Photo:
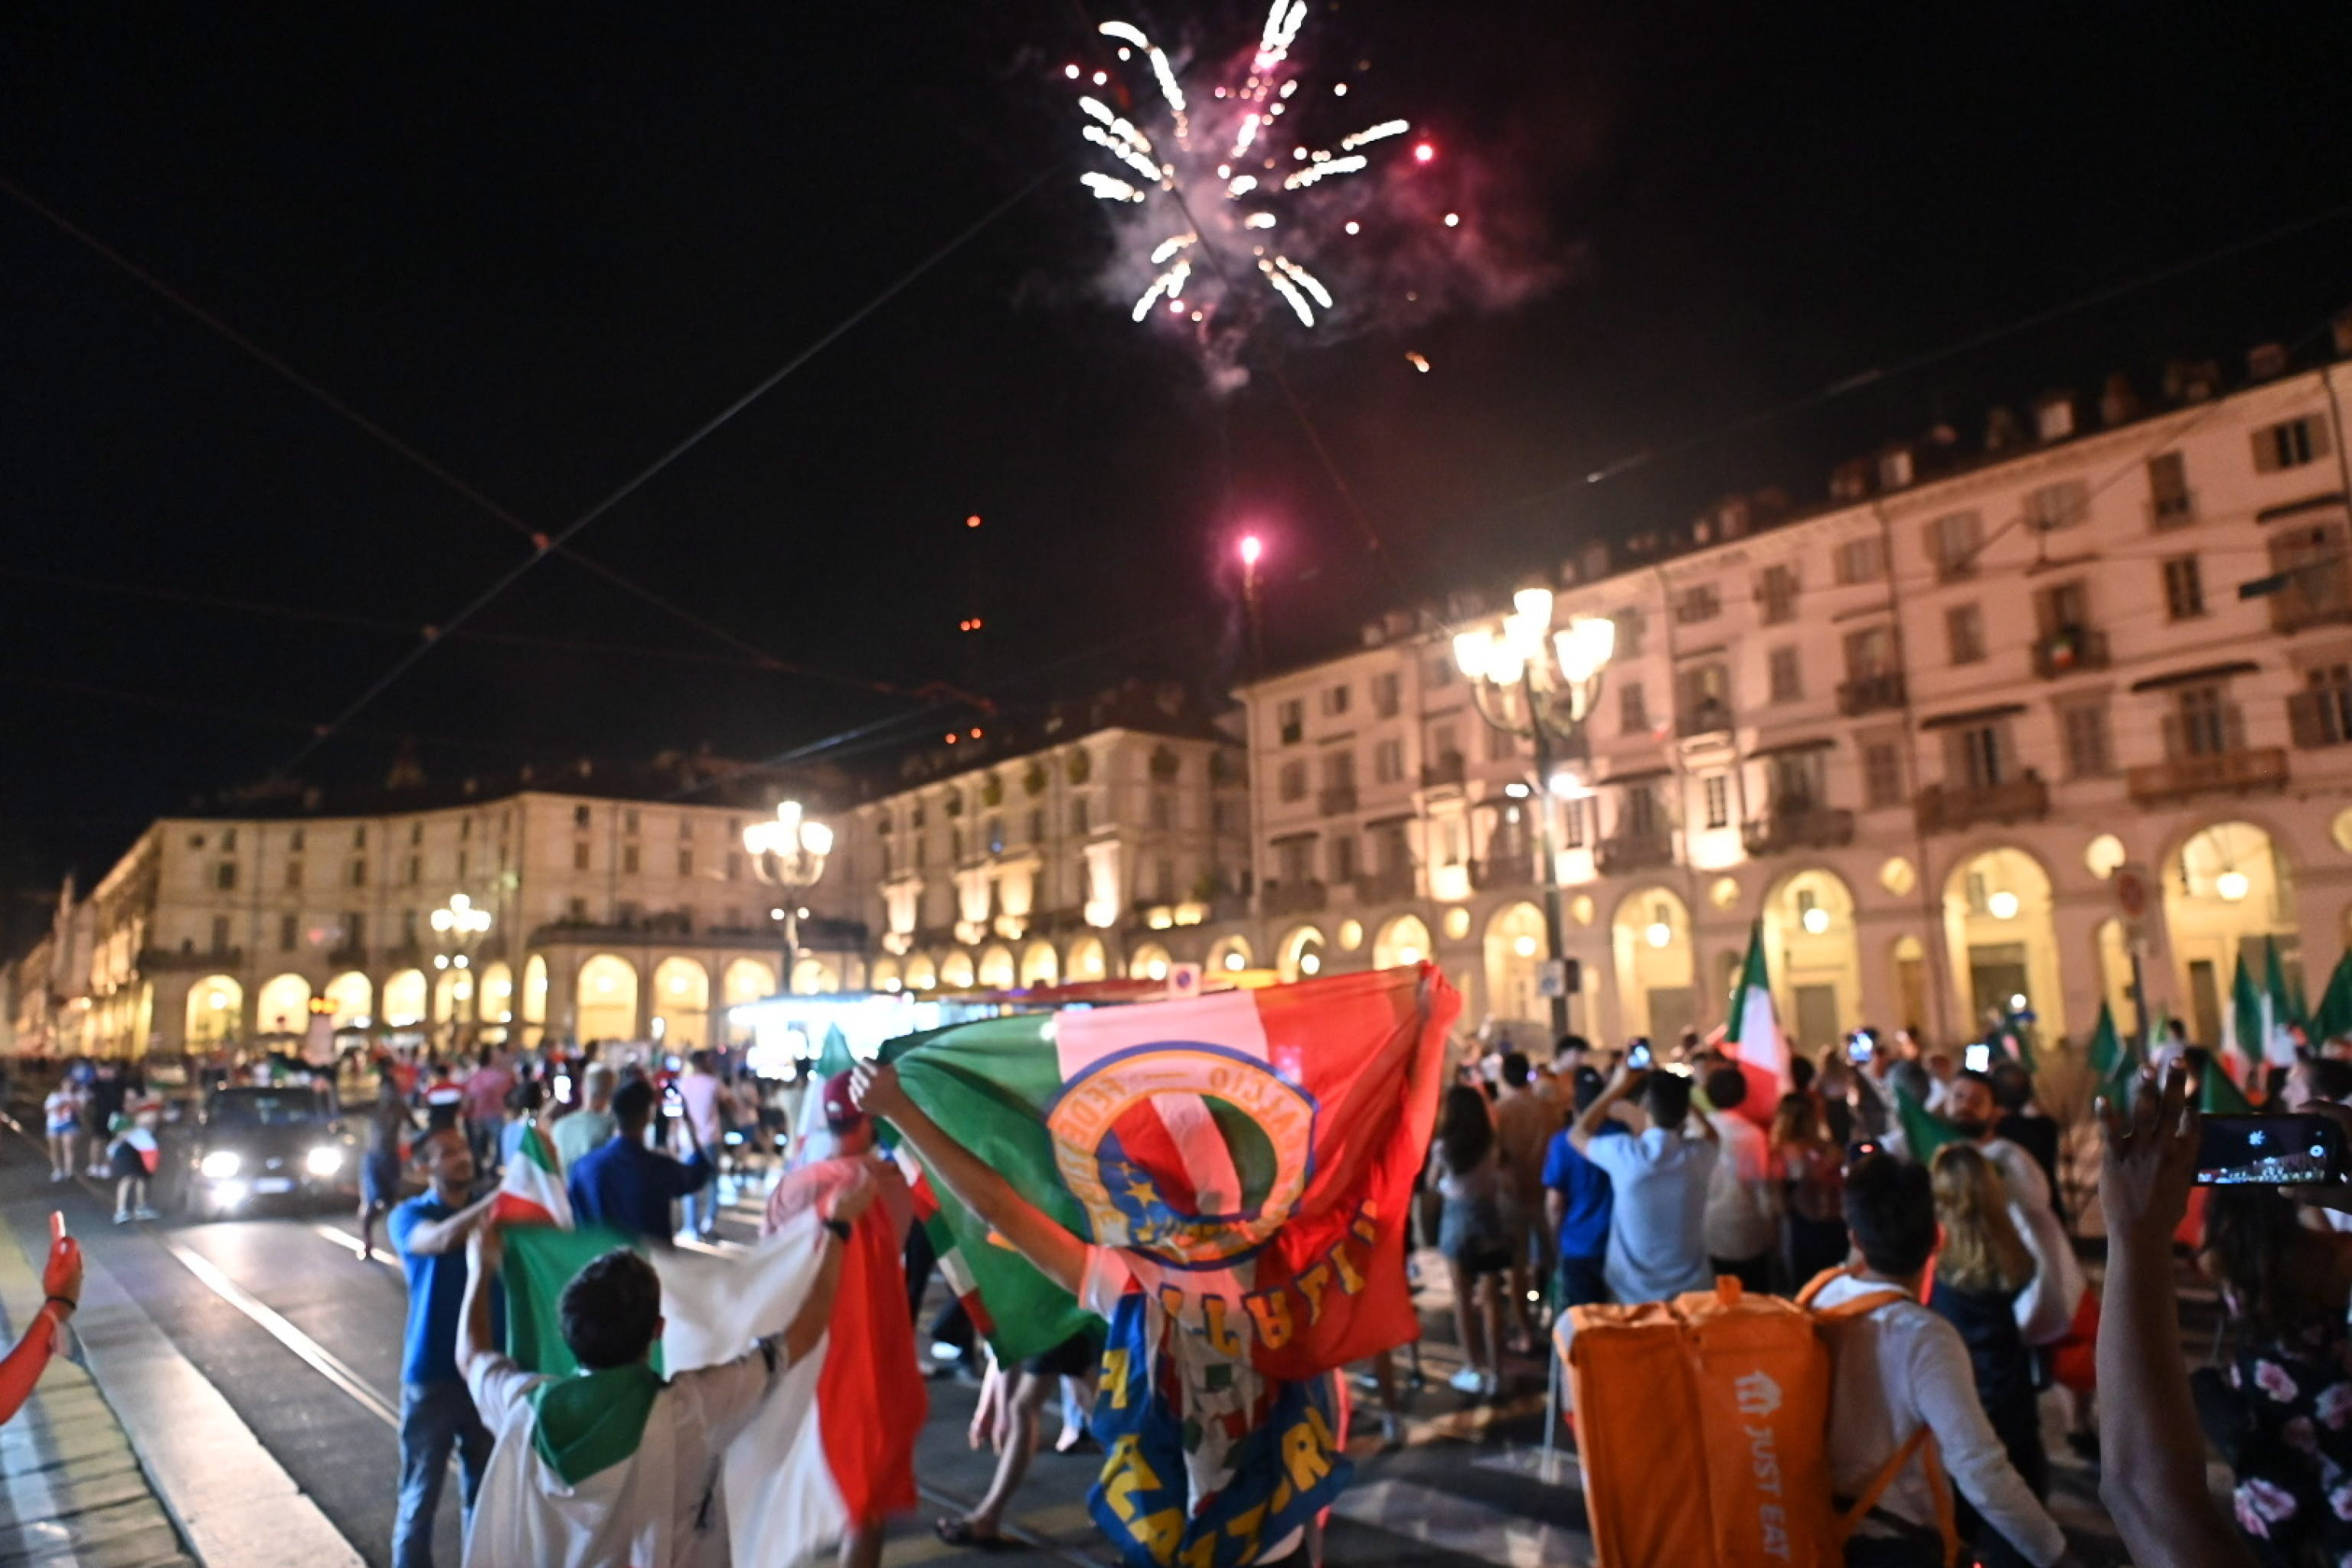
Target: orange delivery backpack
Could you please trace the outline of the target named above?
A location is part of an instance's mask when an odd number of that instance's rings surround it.
[[[1567,1351],[1585,1503],[1600,1568],[1842,1568],[1845,1542],[1913,1455],[1924,1453],[1949,1567],[1959,1549],[1951,1500],[1931,1434],[1923,1424],[1843,1511],[1832,1498],[1826,1457],[1832,1367],[1818,1325],[1857,1318],[1904,1297],[1890,1288],[1815,1311],[1809,1303],[1838,1269],[1813,1279],[1795,1300],[1745,1293],[1735,1278],[1720,1278],[1714,1291],[1685,1293],[1671,1302],[1575,1307]]]

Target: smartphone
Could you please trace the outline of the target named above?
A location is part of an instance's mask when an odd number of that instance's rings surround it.
[[[1984,1042],[1968,1045],[1964,1050],[1964,1070],[1982,1073],[1990,1071],[1992,1064],[1992,1047]]]
[[[1858,1029],[1847,1036],[1846,1055],[1849,1063],[1858,1065],[1869,1063],[1874,1056],[1875,1040],[1869,1030]]]
[[[2248,1184],[2285,1185],[2344,1182],[2348,1174],[2344,1134],[2335,1121],[2316,1115],[2206,1115],[2202,1120],[2196,1180],[2199,1185]]]
[[[675,1082],[665,1085],[663,1092],[663,1115],[674,1119],[683,1114],[682,1096]]]
[[[1652,1069],[1654,1054],[1649,1041],[1644,1037],[1636,1037],[1630,1044],[1626,1057],[1626,1066],[1633,1071],[1646,1071]]]

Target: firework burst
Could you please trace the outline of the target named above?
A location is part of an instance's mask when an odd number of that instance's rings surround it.
[[[1079,86],[1079,132],[1100,165],[1079,175],[1083,187],[1107,205],[1120,246],[1113,282],[1138,323],[1156,318],[1188,331],[1210,360],[1213,383],[1242,379],[1238,363],[1249,332],[1269,314],[1313,330],[1343,310],[1329,279],[1351,268],[1325,259],[1333,243],[1349,244],[1377,214],[1378,182],[1362,179],[1391,152],[1403,148],[1412,125],[1397,117],[1361,126],[1326,144],[1298,134],[1301,121],[1328,113],[1348,93],[1344,82],[1319,91],[1307,89],[1293,51],[1307,14],[1307,0],[1275,0],[1257,43],[1217,66],[1177,60],[1133,24],[1113,20],[1099,26],[1126,73],[1066,71]],[[1412,147],[1412,161],[1425,165],[1434,152],[1426,141]]]

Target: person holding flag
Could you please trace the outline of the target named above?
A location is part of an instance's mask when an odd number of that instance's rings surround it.
[[[67,1234],[62,1212],[51,1211],[51,1247],[43,1272],[44,1302],[26,1325],[23,1335],[0,1361],[0,1425],[10,1420],[28,1399],[65,1333],[67,1322],[78,1309],[83,1285],[84,1265],[78,1241]]]

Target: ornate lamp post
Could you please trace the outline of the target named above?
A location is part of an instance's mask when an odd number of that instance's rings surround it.
[[[1476,710],[1488,726],[1533,742],[1536,778],[1532,799],[1538,824],[1539,875],[1552,985],[1550,1017],[1555,1038],[1568,1032],[1563,929],[1549,797],[1558,790],[1553,763],[1557,748],[1576,740],[1598,703],[1604,670],[1614,648],[1615,623],[1604,617],[1576,617],[1561,629],[1552,627],[1553,594],[1544,587],[1520,589],[1499,633],[1488,627],[1465,631],[1453,637],[1455,660],[1470,684]]]
[[[807,817],[797,800],[779,802],[774,820],[757,822],[745,828],[742,841],[760,881],[777,889],[782,905],[772,912],[782,925],[782,971],[778,994],[791,994],[798,947],[799,899],[820,879],[835,838],[829,826]]]
[[[470,969],[472,950],[494,925],[491,910],[474,905],[467,893],[453,893],[447,904],[430,912],[429,922],[443,951],[436,953],[433,961],[436,971]],[[461,1026],[453,1007],[450,1046],[457,1048]],[[467,979],[468,995],[479,1004],[474,991],[475,981]]]

